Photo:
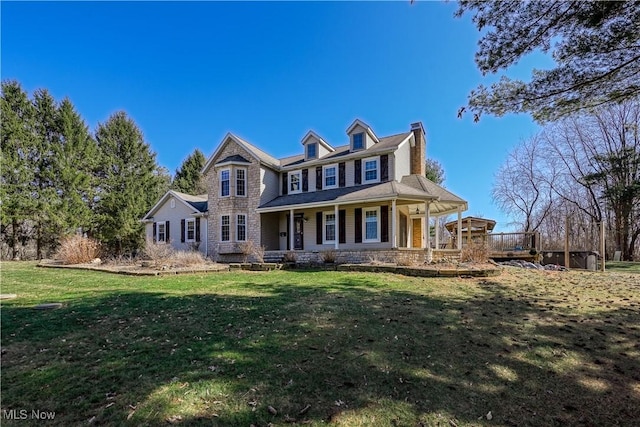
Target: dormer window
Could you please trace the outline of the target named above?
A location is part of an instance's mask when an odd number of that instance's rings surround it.
[[[310,143],[306,145],[307,156],[306,154],[307,159],[315,159],[317,156],[317,143]]]
[[[353,150],[360,150],[364,148],[364,133],[358,133],[353,135]]]

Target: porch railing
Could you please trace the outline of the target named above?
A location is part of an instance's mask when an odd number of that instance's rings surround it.
[[[514,233],[498,233],[485,235],[487,245],[492,252],[505,252],[528,251],[534,250],[538,253],[541,249],[541,244],[539,232],[516,232]]]

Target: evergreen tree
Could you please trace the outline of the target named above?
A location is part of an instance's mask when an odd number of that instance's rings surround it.
[[[437,160],[433,159],[427,159],[425,167],[425,175],[428,179],[437,184],[442,185],[445,179],[445,175],[444,170],[441,164]]]
[[[97,147],[90,135],[89,130],[69,99],[65,98],[60,104],[57,117],[57,126],[60,138],[52,148],[55,161],[52,166],[54,171],[54,185],[57,195],[55,207],[58,234],[67,234],[90,228],[91,220],[91,205],[93,201],[94,187],[93,170],[96,164]]]
[[[203,194],[207,192],[206,186],[201,172],[206,162],[205,156],[199,149],[195,149],[195,151],[185,159],[179,169],[177,169],[171,188],[184,193],[195,195]]]
[[[132,119],[127,116],[125,112],[116,112],[104,123],[98,125],[95,136],[99,152],[99,163],[96,176],[99,180],[95,213],[95,235],[115,256],[136,251],[143,244],[143,224],[139,221],[157,200],[161,190],[161,182],[154,154],[144,139],[142,134]]]
[[[548,70],[533,70],[531,80],[527,82],[503,77],[489,88],[481,85],[469,95],[469,106],[476,120],[484,113],[500,116],[510,112],[528,112],[539,122],[553,121],[570,114],[604,105],[611,105],[635,98],[640,92],[640,1],[555,1],[551,2],[511,0],[500,1],[460,0],[457,15],[470,12],[478,29],[483,32],[475,60],[480,71],[485,74],[508,69],[526,55],[537,50],[552,54],[556,65]],[[464,107],[459,110],[459,116],[464,111]]]
[[[54,149],[60,142],[60,135],[58,127],[58,109],[54,99],[47,90],[39,89],[34,92],[33,104],[35,109],[35,117],[34,126],[36,138],[36,143],[30,157],[30,163],[34,170],[34,176],[32,187],[36,205],[33,216],[35,230],[36,252],[36,258],[41,259],[45,251],[53,248],[56,243],[59,226],[56,209],[58,196],[55,186],[55,156]]]
[[[31,236],[27,231],[30,227],[28,221],[36,208],[32,185],[34,181],[34,169],[29,162],[36,145],[33,126],[34,118],[34,109],[32,104],[18,82],[14,81],[2,82],[1,115],[2,113],[1,128],[0,183],[0,226],[2,238],[11,251],[11,258],[15,259],[19,258],[19,248],[27,244]]]

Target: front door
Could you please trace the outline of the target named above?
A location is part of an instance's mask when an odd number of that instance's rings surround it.
[[[418,218],[414,218],[412,221],[412,248],[422,248],[422,219]]]
[[[303,227],[304,219],[301,215],[300,217],[296,216],[294,219],[294,250],[303,250]]]

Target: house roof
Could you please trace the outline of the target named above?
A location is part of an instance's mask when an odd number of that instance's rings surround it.
[[[200,214],[208,211],[208,194],[198,195],[191,195],[179,192],[169,189],[142,219],[144,221],[151,220],[155,214],[164,204],[172,196],[182,203],[190,209],[194,210],[193,214]]]
[[[250,161],[240,155],[233,155],[225,158],[217,162],[216,161],[216,165],[233,162],[236,163],[250,163]]]
[[[316,133],[312,130],[309,130],[306,135],[302,138],[301,143],[304,145],[307,140],[312,137],[313,137],[319,141],[321,145],[323,145],[328,151],[333,152],[335,149]]]
[[[318,159],[305,160],[304,154],[289,157],[281,159],[281,167],[286,168],[296,166],[301,166],[305,164],[321,164],[341,160],[341,158],[351,155],[354,157],[364,157],[381,152],[393,150],[406,140],[413,136],[413,132],[406,132],[386,137],[380,138],[378,143],[365,150],[360,150],[354,153],[350,151],[350,144],[336,147],[334,151]]]
[[[359,119],[355,119],[353,123],[347,128],[347,134],[350,134],[356,126],[360,126],[364,128],[369,135],[376,143],[380,142],[379,138],[377,136],[373,131],[369,125]]]
[[[216,150],[210,157],[203,168],[201,173],[205,174],[212,165],[214,160],[229,140],[232,140],[242,147],[253,157],[260,162],[276,170],[280,167],[280,161],[253,145],[238,136],[231,133],[227,133]]]
[[[432,213],[437,214],[447,213],[456,210],[460,206],[466,207],[466,201],[437,185],[425,179],[427,183],[422,182],[421,177],[417,176],[404,182],[391,181],[382,183],[362,185],[353,187],[345,187],[333,189],[292,194],[280,196],[262,205],[257,210],[261,212],[278,211],[294,208],[306,208],[342,204],[363,203],[383,200],[400,199],[417,203],[421,203],[432,200]]]

